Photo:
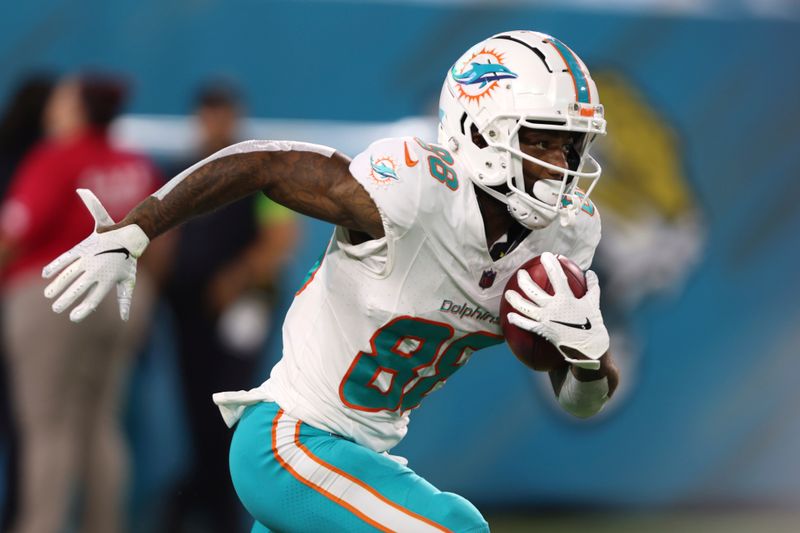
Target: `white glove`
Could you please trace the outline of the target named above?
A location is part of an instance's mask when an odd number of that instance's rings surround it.
[[[116,284],[121,320],[128,321],[133,290],[135,283],[137,258],[142,254],[150,240],[140,227],[134,224],[103,233],[97,233],[98,227],[111,226],[114,222],[95,195],[89,189],[77,189],[78,193],[95,220],[95,229],[91,235],[43,268],[42,274],[43,278],[50,278],[57,273],[62,272],[45,288],[44,295],[49,299],[61,294],[52,305],[53,312],[60,313],[89,291],[82,302],[70,312],[70,321],[79,322],[95,309],[112,287]]]
[[[551,253],[547,252],[541,255],[541,262],[546,271],[555,295],[550,295],[531,279],[530,275],[524,270],[518,270],[517,281],[525,297],[512,290],[506,291],[505,298],[516,311],[508,314],[508,321],[519,328],[540,335],[556,346],[567,361],[577,366],[590,369],[598,369],[600,365],[599,358],[605,354],[609,347],[609,336],[603,321],[599,306],[600,291],[596,274],[590,270],[586,272],[587,292],[582,298],[576,298],[569,286],[565,273],[557,258]]]

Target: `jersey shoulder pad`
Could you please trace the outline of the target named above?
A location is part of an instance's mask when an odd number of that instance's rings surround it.
[[[369,193],[381,213],[386,229],[398,237],[412,226],[416,218],[419,207],[421,193],[420,186],[420,162],[414,151],[412,136],[399,138],[387,138],[376,141],[352,160],[349,168],[352,175]]]

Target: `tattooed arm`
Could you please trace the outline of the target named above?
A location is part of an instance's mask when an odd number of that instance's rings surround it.
[[[313,146],[300,143],[281,143],[278,150],[275,144],[264,141],[248,141],[217,153],[234,152],[230,155],[212,156],[176,177],[161,190],[138,205],[119,223],[99,231],[108,231],[136,223],[150,239],[191,218],[218,208],[260,190],[273,200],[297,212],[379,238],[384,234],[382,222],[376,206],[368,194],[349,172],[349,157],[321,146],[317,151],[284,148],[293,147],[303,148]],[[236,147],[246,147],[248,151],[237,151]]]
[[[77,191],[95,219],[95,232],[47,265],[41,274],[47,279],[59,274],[45,289],[45,297],[56,298],[51,308],[58,314],[82,298],[70,314],[70,319],[77,322],[96,309],[105,294],[116,286],[121,318],[127,320],[136,274],[136,263],[151,239],[194,216],[205,213],[260,190],[273,200],[298,212],[348,228],[358,240],[383,237],[384,232],[381,217],[375,204],[366,191],[349,172],[349,158],[327,147],[283,141],[247,141],[226,148],[187,169],[137,206],[119,223],[115,224],[97,198],[88,190]]]

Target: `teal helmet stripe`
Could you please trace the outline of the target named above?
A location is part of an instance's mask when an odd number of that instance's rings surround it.
[[[583,71],[574,53],[563,42],[551,36],[547,41],[554,46],[564,60],[573,80],[575,87],[577,101],[583,103],[591,103],[591,97],[589,85],[587,77]]]

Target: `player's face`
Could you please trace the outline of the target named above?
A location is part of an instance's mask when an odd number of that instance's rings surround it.
[[[521,128],[518,135],[521,152],[563,169],[568,169],[568,156],[574,149],[573,145],[574,139],[572,133],[561,131],[537,130],[526,128]],[[553,179],[560,180],[564,177],[560,171],[549,169],[528,160],[523,160],[523,171],[526,190],[530,192],[535,181],[542,179]]]

